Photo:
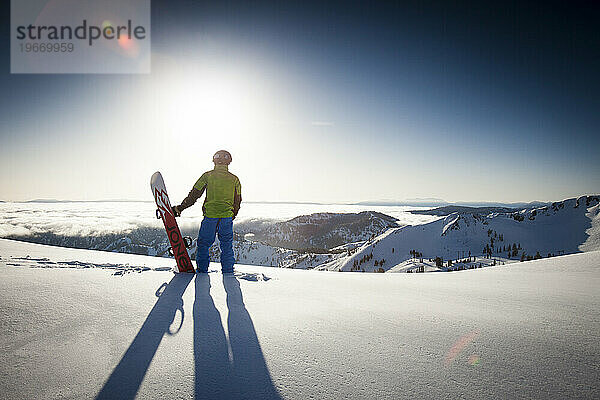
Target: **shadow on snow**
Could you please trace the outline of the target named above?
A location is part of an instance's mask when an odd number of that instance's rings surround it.
[[[220,314],[210,294],[211,278],[208,274],[196,275],[195,284],[195,299],[193,307],[195,378],[195,399],[228,399],[232,398],[263,399],[282,399],[273,385],[250,315],[245,307],[238,279],[234,276],[223,276],[223,284],[227,294],[228,320],[228,336],[226,336]],[[134,399],[164,335],[178,333],[170,331],[170,327],[175,318],[177,310],[182,312],[181,324],[183,324],[184,316],[182,296],[193,278],[193,274],[176,274],[168,284],[163,284],[157,291],[158,299],[136,336],[95,399]]]

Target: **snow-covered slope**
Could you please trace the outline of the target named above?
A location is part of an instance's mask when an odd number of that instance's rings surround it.
[[[103,398],[136,398],[366,399],[465,398],[550,399],[599,398],[600,331],[600,251],[455,273],[433,274],[342,274],[237,265],[237,277],[223,278],[212,264],[209,275],[177,274],[160,270],[175,265],[171,259],[52,247],[0,239],[0,398],[14,399]]]
[[[577,199],[570,199],[539,208],[527,209],[518,212],[482,214],[474,213],[453,213],[441,219],[425,224],[392,229],[366,243],[349,256],[338,258],[319,267],[321,269],[349,271],[359,269],[371,271],[381,268],[387,270],[411,258],[411,249],[421,253],[425,259],[441,258],[454,260],[472,255],[482,255],[488,248],[492,257],[519,259],[523,256],[534,257],[538,252],[540,256],[567,254],[582,251],[600,250],[600,222],[598,208],[600,196],[583,196]]]
[[[514,260],[480,257],[472,257],[456,261],[450,266],[445,265],[441,266],[437,266],[434,259],[432,260],[417,258],[407,260],[387,270],[388,273],[401,273],[436,272],[450,272],[481,268],[500,266],[519,262]]]
[[[596,204],[596,205],[587,209],[587,212],[586,216],[591,220],[590,227],[586,230],[587,240],[578,248],[582,251],[592,251],[600,249],[600,204]]]

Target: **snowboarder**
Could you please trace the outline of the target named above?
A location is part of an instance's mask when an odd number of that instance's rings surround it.
[[[200,227],[197,242],[196,263],[197,273],[207,273],[209,264],[209,249],[213,243],[217,233],[220,242],[222,274],[233,273],[233,268],[235,261],[232,242],[233,238],[233,221],[239,210],[242,199],[241,194],[241,185],[238,177],[228,171],[228,166],[232,160],[231,154],[224,150],[219,150],[213,155],[214,169],[206,172],[199,178],[187,196],[180,205],[172,207],[175,216],[180,216],[182,211],[194,204],[206,190],[206,197],[202,208],[204,217]]]

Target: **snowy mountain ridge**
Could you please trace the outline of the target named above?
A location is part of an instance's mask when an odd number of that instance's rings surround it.
[[[296,250],[314,250],[322,252],[353,242],[364,241],[377,235],[390,228],[400,226],[395,218],[375,211],[364,211],[357,213],[315,213],[308,215],[302,215],[289,220],[271,223],[267,222],[260,224],[244,222],[236,225],[236,232],[242,235],[246,234],[254,241],[258,241],[276,247],[281,247]]]
[[[569,199],[546,206],[505,213],[495,212],[485,215],[474,213],[453,213],[430,223],[391,229],[364,244],[351,254],[335,259],[318,267],[318,269],[341,271],[386,271],[414,257],[412,251],[423,254],[418,259],[433,259],[437,257],[443,260],[457,260],[471,255],[502,259],[517,260],[596,250],[600,249],[600,215],[599,210],[600,196],[593,195]]]

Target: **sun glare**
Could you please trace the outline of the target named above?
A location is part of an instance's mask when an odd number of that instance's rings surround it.
[[[167,94],[165,107],[167,123],[170,128],[170,134],[180,140],[186,141],[210,138],[224,145],[229,145],[240,141],[244,135],[251,127],[251,119],[249,98],[240,81],[231,77],[218,74],[206,74],[202,76],[184,80],[178,80],[165,90]]]
[[[252,197],[252,192],[260,192],[262,197],[268,192],[267,179],[279,181],[281,172],[272,169],[267,176],[262,173],[253,175],[250,171],[267,171],[272,164],[271,154],[280,155],[285,153],[278,149],[287,148],[292,144],[298,145],[299,140],[290,141],[290,132],[295,132],[291,122],[296,110],[290,107],[284,90],[267,79],[262,70],[251,64],[247,66],[225,62],[183,63],[169,55],[153,53],[153,74],[156,80],[145,87],[144,96],[133,100],[137,102],[135,109],[138,122],[134,128],[138,133],[140,140],[140,152],[146,154],[148,168],[153,170],[160,169],[169,179],[169,186],[189,189],[190,182],[198,178],[196,174],[210,167],[212,154],[218,149],[228,149],[234,156],[234,170],[241,176],[254,176],[244,180],[248,189],[245,193]],[[176,153],[176,159],[161,158],[170,145]]]

